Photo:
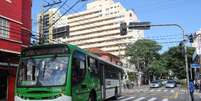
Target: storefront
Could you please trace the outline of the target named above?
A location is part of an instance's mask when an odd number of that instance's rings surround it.
[[[19,58],[17,54],[13,54],[4,52],[0,52],[0,58],[1,56],[0,61],[0,101],[14,101],[13,97],[14,95],[15,82],[16,76],[16,71],[18,64]]]

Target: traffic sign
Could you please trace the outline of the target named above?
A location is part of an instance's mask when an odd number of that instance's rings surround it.
[[[194,68],[200,68],[200,64],[191,64],[191,67]]]

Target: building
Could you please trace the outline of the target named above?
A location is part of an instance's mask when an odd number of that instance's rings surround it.
[[[112,0],[93,0],[93,1],[87,4],[86,10],[72,14],[64,16],[54,25],[57,26],[61,23],[69,25],[70,34],[66,37],[52,39],[53,35],[49,33],[49,43],[52,40],[57,40],[56,43],[59,42],[63,42],[73,44],[85,49],[92,48],[98,48],[104,51],[120,57],[123,62],[126,63],[126,59],[124,58],[125,54],[125,49],[127,44],[135,41],[144,37],[144,35],[143,31],[136,30],[132,30],[128,29],[128,34],[123,36],[120,35],[120,23],[123,22],[131,22],[129,21],[137,22],[139,21],[134,11],[125,9],[119,2],[116,2]],[[53,44],[55,42],[53,41],[52,41]],[[51,23],[53,22],[48,21]],[[53,29],[48,29],[51,30]]]
[[[13,101],[14,99],[14,89],[15,85],[16,69],[17,68],[19,59],[19,55],[22,49],[29,46],[30,42],[31,30],[31,12],[32,0],[0,0],[0,58],[0,101]]]
[[[200,30],[196,32],[194,36],[195,36],[193,41],[192,46],[195,47],[195,51],[192,58],[193,59],[193,63],[196,64],[200,64],[201,66],[201,28]],[[201,69],[197,69],[192,71],[196,71],[198,73],[195,73],[200,75],[201,73]]]
[[[91,48],[87,49],[89,52],[93,53],[102,58],[102,59],[110,62],[117,65],[122,65],[122,64],[119,57],[109,53],[103,51],[98,48]]]
[[[144,37],[143,32],[143,31],[132,30],[128,30],[128,34],[124,36],[120,36],[120,23],[122,22],[139,21],[134,11],[125,9],[119,2],[116,2],[112,0],[95,0],[92,2],[87,4],[87,7],[85,11],[80,12],[69,15],[67,15],[65,19],[70,27],[70,33],[69,38],[65,38],[65,39],[61,38],[62,41],[65,42],[77,45],[82,48],[86,49],[87,48],[99,48],[104,51],[110,53],[114,55],[123,57],[125,54],[125,47],[128,43],[133,42]]]
[[[40,43],[52,43],[56,40],[53,39],[60,38],[66,36],[68,36],[67,33],[68,35],[67,30],[69,33],[69,28],[67,27],[69,27],[66,22],[63,22],[65,18],[66,17],[62,17],[58,22],[57,20],[61,15],[59,10],[56,9],[58,8],[54,8],[50,9],[46,12],[45,13],[41,13],[39,14],[37,19],[38,23],[38,33],[39,31],[40,35],[38,35],[40,39]]]

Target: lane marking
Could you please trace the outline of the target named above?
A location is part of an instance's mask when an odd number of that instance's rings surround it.
[[[136,98],[134,97],[128,97],[130,98],[126,98],[118,101],[125,101],[130,100]]]
[[[149,101],[154,101],[158,98],[154,97],[148,100]]]
[[[168,99],[166,98],[161,101],[168,101]]]
[[[159,92],[162,90],[160,89],[156,90]]]
[[[179,94],[179,92],[176,92],[175,96],[174,97],[175,100],[178,96]]]
[[[164,92],[167,92],[169,90],[165,89]]]
[[[140,101],[145,99],[145,97],[141,97],[135,100],[133,101]]]
[[[171,93],[175,92],[173,91],[175,90],[171,90]]]
[[[155,89],[151,89],[150,92],[153,92],[154,90]]]

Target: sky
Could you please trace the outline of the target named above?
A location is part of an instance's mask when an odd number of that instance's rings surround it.
[[[130,9],[134,10],[140,21],[148,21],[152,23],[150,24],[177,24],[181,25],[184,29],[185,30],[185,34],[188,34],[193,33],[201,29],[201,0],[114,0],[121,3],[126,9]],[[177,45],[178,45],[179,41],[181,41],[183,36],[181,30],[175,27],[151,27],[150,29],[145,31],[145,38],[152,39],[156,41],[161,45],[163,46],[162,50],[163,52],[167,50],[171,47]],[[41,11],[41,7],[42,3],[45,4],[47,3],[45,2],[59,1],[57,0],[33,0],[32,11],[33,25],[33,29],[35,32],[36,28],[36,23],[35,25],[37,14]],[[93,0],[88,0],[79,4],[70,11],[69,14],[85,10],[86,4]],[[67,4],[70,6],[75,2],[78,0],[68,0]],[[66,7],[61,9],[62,11],[63,12],[70,7]],[[64,1],[66,0],[62,0],[60,1]]]

